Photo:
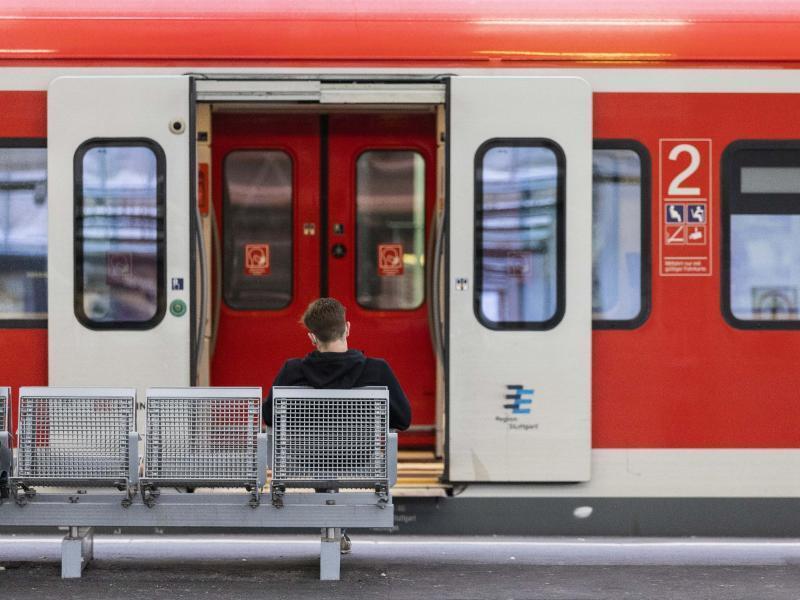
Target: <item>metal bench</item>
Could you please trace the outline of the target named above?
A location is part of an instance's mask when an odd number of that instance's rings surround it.
[[[277,387],[273,388],[272,470],[271,491],[274,506],[281,507],[287,502],[287,490],[293,488],[312,488],[318,493],[335,493],[342,489],[370,489],[378,508],[384,508],[390,504],[389,490],[396,480],[397,435],[388,431],[389,399],[387,387],[376,387],[345,390],[320,390],[298,387]],[[342,528],[328,527],[323,530],[321,549],[321,579],[338,579]],[[364,492],[354,492],[354,497],[365,496]],[[331,495],[329,502],[334,503],[338,500]]]
[[[123,493],[122,498],[116,493],[111,501],[122,507],[129,507],[133,503],[138,477],[138,436],[135,431],[136,413],[136,390],[132,388],[64,388],[26,387],[20,389],[17,437],[17,457],[10,487],[17,506],[22,507],[32,502],[37,494],[36,488],[64,487],[77,490],[65,500],[75,505],[86,488],[115,488]],[[62,543],[62,578],[78,577],[93,556],[93,543],[91,523],[81,523],[65,506],[53,511],[54,506],[45,501],[43,505],[57,518],[59,526],[69,526],[69,532]]]
[[[251,506],[259,505],[261,490],[266,483],[267,461],[267,435],[261,433],[261,388],[155,388],[147,390],[146,427],[144,458],[144,475],[140,482],[144,503],[151,507],[155,502],[160,488],[170,486],[185,487],[191,489],[203,487],[244,487],[251,495]]]
[[[9,485],[12,472],[12,455],[10,428],[10,414],[11,396],[9,387],[0,387],[0,503],[5,498],[9,497],[10,490]]]
[[[321,528],[320,579],[339,579],[340,567],[339,547],[342,528],[392,528],[394,513],[390,492],[396,473],[396,435],[388,432],[388,392],[385,388],[335,391],[287,388],[274,388],[276,418],[272,442],[260,430],[260,388],[155,388],[147,391],[144,477],[138,478],[138,434],[131,430],[135,421],[135,392],[127,389],[129,402],[110,402],[121,397],[110,390],[84,389],[22,388],[19,416],[20,443],[11,487],[16,501],[0,503],[0,527],[69,526],[69,534],[62,544],[62,577],[78,577],[92,557],[92,527],[178,528]],[[270,467],[269,453],[275,457],[270,501],[262,501],[266,470]],[[124,490],[121,502],[119,490],[109,490],[108,485]]]

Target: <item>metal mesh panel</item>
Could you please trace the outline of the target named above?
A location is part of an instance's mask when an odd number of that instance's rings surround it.
[[[19,406],[18,453],[15,479],[32,483],[53,484],[81,482],[88,485],[106,483],[126,484],[129,472],[128,435],[132,430],[135,419],[133,397],[87,396],[21,396]]]
[[[8,409],[10,402],[5,389],[0,388],[0,431],[5,431],[9,430]]]
[[[388,407],[386,398],[349,398],[345,397],[307,398],[285,398],[275,397],[274,402],[273,430],[274,448],[272,480],[274,484],[317,486],[323,483],[360,487],[368,487],[388,482],[387,458]]]
[[[147,433],[145,448],[145,480],[164,483],[192,483],[210,486],[257,484],[257,437],[260,430],[260,397],[155,397],[149,396],[146,415]]]

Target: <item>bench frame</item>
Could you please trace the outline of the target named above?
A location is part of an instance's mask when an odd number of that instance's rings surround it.
[[[212,490],[200,489],[190,494],[171,489],[161,489],[157,502],[147,503],[140,493],[132,497],[104,488],[77,487],[62,489],[49,488],[43,492],[32,489],[22,490],[13,499],[0,497],[0,527],[18,527],[49,526],[69,528],[62,544],[62,578],[80,577],[82,571],[93,558],[93,535],[95,527],[164,528],[248,528],[256,531],[277,528],[314,528],[321,532],[320,561],[320,580],[336,580],[340,578],[340,546],[343,528],[392,528],[394,524],[394,507],[391,496],[383,497],[373,490],[355,491],[319,491],[311,493],[292,490],[285,490],[279,504],[267,502],[253,503],[251,494],[246,491],[224,489]],[[390,433],[387,440],[387,464],[391,473],[390,485],[396,481],[397,433]],[[131,477],[138,485],[138,455],[139,435],[134,432],[129,436],[130,456],[136,455],[136,468],[131,470]],[[270,457],[264,456],[267,465],[271,463]]]

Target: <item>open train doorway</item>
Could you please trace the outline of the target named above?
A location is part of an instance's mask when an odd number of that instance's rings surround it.
[[[389,361],[412,404],[413,426],[400,436],[401,460],[400,474],[416,484],[437,482],[443,467],[437,453],[437,363],[431,340],[428,303],[434,301],[426,271],[434,224],[437,183],[437,112],[433,108],[411,112],[317,112],[213,110],[210,122],[211,193],[214,215],[214,284],[212,356],[209,373],[211,385],[258,385],[267,390],[286,358],[303,356],[313,349],[299,321],[307,305],[319,296],[333,296],[345,304],[351,324],[350,347]]]

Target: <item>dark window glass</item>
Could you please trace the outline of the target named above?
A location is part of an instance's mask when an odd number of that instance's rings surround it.
[[[634,149],[610,149],[594,149],[593,156],[593,316],[595,321],[628,321],[636,319],[642,312],[642,250],[643,246],[642,225],[643,190],[641,158]]]
[[[76,153],[76,188],[75,259],[77,264],[76,291],[76,315],[88,327],[105,329],[142,329],[154,326],[163,317],[165,306],[164,267],[165,195],[165,161],[162,149],[152,141],[106,140],[87,142]]]
[[[800,328],[800,141],[740,141],[728,147],[723,156],[723,313],[734,326],[745,328]]]
[[[47,153],[45,147],[0,147],[0,326],[9,325],[16,321],[45,320],[47,315],[47,223],[46,178]]]
[[[563,152],[555,143],[548,141],[499,140],[485,143],[477,153],[476,254],[478,258],[476,281],[476,311],[480,320],[489,327],[507,329],[546,329],[554,327],[561,319],[564,309],[564,165]]]
[[[226,303],[234,309],[269,310],[281,309],[289,305],[292,299],[293,193],[292,160],[286,152],[274,150],[242,150],[229,153],[224,161],[224,246],[223,291]]]
[[[425,161],[418,152],[399,150],[365,151],[358,159],[356,165],[357,193],[357,297],[359,305],[372,309],[415,309],[423,303],[424,296],[425,202]]]

